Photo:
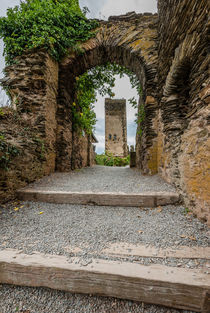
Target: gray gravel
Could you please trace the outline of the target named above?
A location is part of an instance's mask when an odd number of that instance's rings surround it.
[[[193,313],[189,311],[172,309],[159,306],[151,305],[129,301],[111,298],[99,297],[86,295],[72,294],[66,292],[50,290],[50,289],[37,288],[19,287],[5,285],[0,287],[0,313],[13,313],[17,312],[22,313]]]
[[[35,251],[51,254],[66,255],[71,262],[71,257],[76,255],[67,249],[69,246],[82,248],[82,252],[77,254],[80,258],[82,262],[91,262],[91,258],[95,257],[108,258],[101,254],[101,250],[108,247],[112,243],[117,243],[122,242],[166,248],[167,247],[184,245],[189,246],[208,246],[209,242],[209,235],[207,226],[191,216],[185,214],[185,208],[178,206],[169,206],[163,207],[161,213],[158,209],[149,209],[114,207],[103,207],[62,204],[64,205],[41,203],[25,202],[18,204],[11,204],[1,210],[0,231],[0,249],[11,248],[22,250],[25,253],[30,254]],[[182,260],[169,258],[164,260],[165,264],[171,266],[175,266],[178,262],[181,266],[194,267],[202,265],[204,261]],[[163,259],[131,257],[127,260],[144,264],[159,263],[163,263]],[[16,207],[20,208],[17,212],[13,209]],[[195,238],[195,241],[189,238]]]
[[[101,250],[113,243],[122,242],[137,244],[145,244],[157,247],[165,247],[185,245],[190,246],[207,246],[209,242],[207,226],[186,213],[184,208],[180,206],[170,206],[154,209],[115,207],[104,207],[73,205],[64,205],[28,202],[10,203],[0,208],[0,249],[15,248],[29,254],[35,251],[45,253],[66,255],[70,261],[75,254],[70,252],[66,247],[79,247],[83,251],[76,254],[79,258],[81,265],[91,263],[92,258],[99,257],[105,259],[109,257],[100,254]],[[171,309],[153,305],[149,305],[130,301],[84,295],[74,295],[69,293],[40,288],[19,287],[3,285],[0,289],[0,313],[95,313],[166,313],[191,312]],[[192,268],[202,266],[205,260],[182,260],[169,258],[165,259],[131,257],[119,260],[141,263],[148,265],[155,263]],[[192,236],[196,238],[196,241],[188,239]],[[19,208],[16,212],[13,208]],[[144,231],[139,234],[139,230]],[[184,234],[187,238],[182,238]]]
[[[142,175],[138,169],[132,169],[128,167],[113,167],[95,166],[91,168],[84,168],[80,170],[76,170],[69,173],[54,173],[49,176],[42,179],[37,182],[30,185],[31,188],[65,191],[81,191],[104,192],[117,192],[136,193],[146,191],[176,191],[173,187],[157,175],[151,176],[146,176]]]
[[[184,245],[189,246],[209,246],[209,234],[207,226],[186,212],[185,208],[181,206],[168,206],[161,208],[152,209],[117,207],[102,207],[78,205],[66,205],[26,202],[16,202],[0,207],[0,250],[11,248],[21,250],[25,253],[30,254],[36,251],[49,254],[66,255],[69,261],[75,256],[79,256],[79,262],[83,265],[91,263],[93,258],[111,259],[121,261],[127,261],[150,265],[154,263],[191,268],[202,267],[207,260],[200,260],[164,258],[165,259],[133,257],[122,258],[108,257],[100,252],[113,243],[145,244],[151,246],[166,248],[167,247]],[[40,288],[33,288],[2,285],[0,289],[0,313],[106,313],[191,313],[187,311],[171,309],[158,306],[111,298],[105,298],[88,295],[74,295],[69,293]],[[66,174],[55,173],[30,186],[33,187],[51,190],[86,191],[108,191],[137,193],[143,191],[174,191],[174,189],[157,176],[149,177],[140,175],[139,171],[128,168],[113,168],[93,167]],[[79,248],[82,250],[76,253],[69,250],[69,246],[73,248]]]

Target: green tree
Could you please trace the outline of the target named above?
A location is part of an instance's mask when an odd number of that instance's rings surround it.
[[[78,0],[27,0],[21,1],[20,5],[7,10],[7,17],[0,17],[0,36],[4,41],[4,53],[7,65],[15,62],[15,57],[21,55],[25,52],[41,48],[46,49],[54,59],[58,61],[67,53],[70,48],[78,52],[79,44],[95,35],[95,30],[99,25],[97,21],[93,20],[88,20],[85,15],[89,9],[85,8],[81,11]],[[84,129],[87,133],[91,133],[96,122],[96,117],[94,111],[94,104],[96,101],[96,90],[103,96],[107,95],[113,97],[112,89],[115,84],[115,79],[114,75],[118,74],[121,78],[125,73],[129,76],[132,87],[137,89],[140,95],[141,89],[137,77],[126,68],[116,64],[108,63],[102,66],[98,66],[77,78],[76,85],[76,97],[72,107],[73,117],[73,123],[75,128]],[[128,101],[135,107],[137,107],[137,100],[133,98]]]
[[[22,55],[26,51],[36,48],[45,48],[51,55],[54,59],[58,60],[67,53],[67,49],[75,47],[78,42],[86,41],[94,35],[93,30],[98,26],[98,22],[87,19],[83,11],[80,9],[78,0],[28,0],[26,1],[21,1],[20,5],[7,9],[7,17],[0,17],[0,38],[3,38],[5,46],[4,53],[7,64],[11,64],[16,56]]]

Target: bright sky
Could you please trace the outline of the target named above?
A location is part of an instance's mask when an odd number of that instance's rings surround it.
[[[109,16],[114,15],[118,15],[133,11],[137,13],[149,12],[153,13],[157,12],[157,0],[80,0],[80,7],[87,6],[90,10],[90,17],[94,17],[102,19],[108,19]],[[96,151],[101,154],[104,150],[105,135],[105,122],[104,118],[105,114],[104,109],[104,98],[98,95],[98,102],[96,103],[95,110],[97,117],[98,121],[96,125],[96,136],[99,141]],[[123,79],[118,78],[116,81],[116,85],[114,89],[115,98],[124,98],[127,100],[130,98],[134,97],[138,98],[136,91],[132,89],[128,77],[121,78]],[[136,125],[134,121],[135,119],[135,111],[127,101],[127,122],[128,144],[131,145],[135,145]]]
[[[118,15],[133,11],[137,13],[151,12],[154,13],[157,11],[157,0],[79,0],[81,7],[87,6],[90,11],[89,17],[94,18],[107,19],[111,15]],[[104,130],[105,125],[104,118],[104,103],[105,99],[98,95],[98,100],[96,104],[95,110],[97,117],[98,121],[96,127],[96,136],[99,141],[97,145],[97,152],[101,154],[104,150]],[[137,96],[135,90],[131,89],[130,80],[126,77],[121,79],[117,78],[115,89],[114,87],[115,98],[123,98],[127,99]],[[135,112],[131,106],[127,104],[127,113],[128,135],[128,145],[135,145],[135,137],[136,127],[134,122],[135,116]],[[0,16],[5,15],[8,7],[12,7],[19,4],[20,0],[1,0],[0,11]],[[0,41],[0,74],[1,78],[3,75],[2,71],[4,67],[3,48],[3,43],[4,42]],[[6,99],[5,95],[1,91],[0,96],[0,103],[2,98]]]

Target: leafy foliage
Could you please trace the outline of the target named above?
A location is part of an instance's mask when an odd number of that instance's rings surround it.
[[[10,162],[11,162],[12,158],[20,154],[19,149],[15,146],[11,144],[6,142],[5,139],[4,135],[0,133],[0,168],[5,169],[3,170],[8,170]]]
[[[96,163],[97,165],[110,166],[115,166],[122,167],[128,165],[129,165],[130,161],[130,156],[124,157],[126,158],[113,156],[113,154],[106,152],[105,154],[97,155],[96,156]]]
[[[126,68],[114,63],[107,63],[107,64],[95,67],[89,71],[80,76],[76,78],[76,99],[73,105],[73,123],[75,128],[84,129],[87,133],[91,133],[93,131],[96,120],[96,116],[94,112],[94,103],[97,102],[97,95],[96,91],[98,91],[100,95],[105,96],[114,97],[115,95],[112,90],[115,85],[115,75],[120,75],[121,79],[125,74],[129,76],[132,88],[136,88],[139,94],[141,93],[141,89],[136,75],[131,72]],[[137,108],[137,100],[133,98],[129,100],[133,107]]]
[[[82,53],[79,43],[87,40],[95,35],[94,29],[98,26],[98,22],[93,20],[88,20],[85,15],[88,11],[88,8],[80,9],[78,0],[22,0],[20,5],[7,10],[7,16],[0,18],[0,38],[3,38],[5,46],[4,51],[7,65],[15,62],[15,57],[20,55],[35,48],[45,48],[55,60],[60,60],[67,52],[70,47],[78,53]],[[142,93],[137,77],[126,68],[116,64],[108,63],[102,66],[98,66],[85,73],[77,78],[76,87],[76,97],[72,107],[73,117],[73,124],[75,128],[84,129],[87,133],[91,133],[96,122],[96,116],[94,112],[94,103],[97,101],[96,96],[97,89],[102,96],[108,95],[110,97],[114,97],[112,90],[115,84],[115,79],[114,75],[128,75],[130,79],[132,87],[137,88],[138,94]],[[137,100],[133,98],[128,101],[137,109]]]
[[[4,114],[4,113],[2,109],[0,107],[0,117],[5,115]]]
[[[92,20],[88,20],[85,16],[85,12],[81,11],[78,0],[26,0],[21,2],[19,6],[16,6],[7,10],[7,17],[0,17],[0,38],[3,38],[5,46],[4,53],[8,65],[14,62],[14,57],[21,55],[28,50],[42,47],[49,51],[52,57],[57,60],[66,54],[68,48],[73,48],[77,42],[85,41],[94,35],[93,30],[98,26],[98,22]]]

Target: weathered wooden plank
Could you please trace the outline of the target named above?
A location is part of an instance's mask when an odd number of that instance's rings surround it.
[[[179,200],[179,195],[175,193],[171,192],[147,192],[135,194],[115,193],[105,192],[101,193],[83,192],[74,192],[52,191],[32,189],[22,189],[17,192],[17,195],[20,200],[27,201],[45,202],[52,203],[61,203],[75,204],[107,206],[116,206],[139,207],[137,206],[146,207],[155,207],[161,203],[161,205],[165,205],[177,203]]]
[[[107,248],[101,251],[102,254],[122,257],[131,256],[147,257],[158,258],[164,258],[168,257],[170,258],[193,259],[203,259],[210,260],[210,247],[201,247],[197,246],[193,247],[184,246],[167,248],[165,249],[153,247],[148,247],[144,245],[136,245],[129,243],[118,242],[120,243],[114,243],[110,244]]]
[[[105,296],[109,296],[162,305],[170,307],[197,311],[200,313],[205,302],[204,298],[210,291],[210,276],[204,273],[200,270],[195,270],[168,267],[160,265],[145,266],[133,263],[121,262],[102,260],[93,260],[92,263],[85,266],[79,264],[80,259],[77,258],[73,259],[73,263],[68,263],[67,258],[63,256],[45,255],[37,253],[32,255],[21,254],[16,250],[5,250],[0,252],[0,283],[38,287],[48,287],[54,289],[69,291],[75,293],[95,294]]]
[[[210,292],[205,292],[204,295],[204,299],[202,307],[202,313],[209,313],[210,311]]]

